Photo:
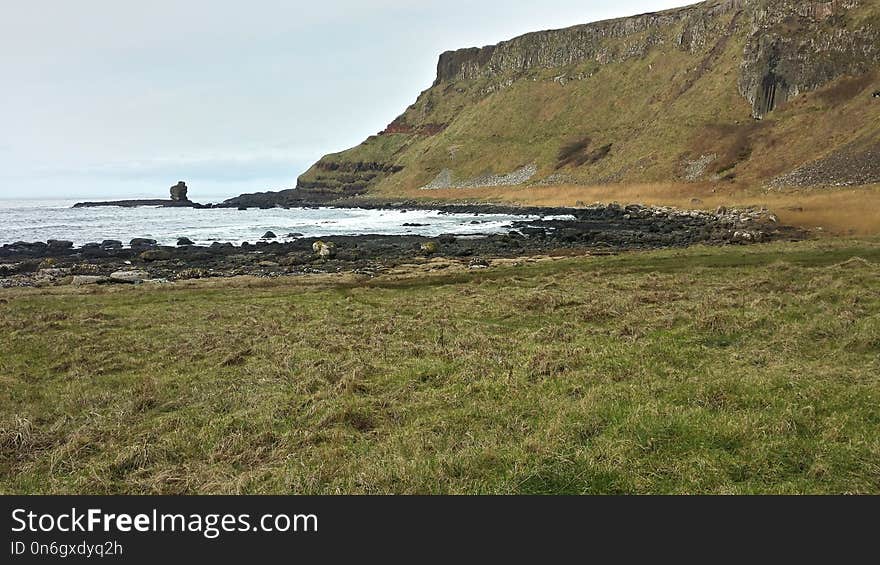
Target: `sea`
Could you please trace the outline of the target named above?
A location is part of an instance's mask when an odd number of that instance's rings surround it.
[[[257,242],[268,231],[275,233],[280,241],[301,237],[321,237],[376,234],[437,236],[443,234],[488,234],[506,232],[512,229],[511,222],[532,218],[524,215],[484,214],[453,214],[432,210],[379,210],[332,208],[251,209],[247,210],[146,207],[129,208],[115,207],[72,208],[80,199],[36,200],[0,199],[0,245],[22,241],[70,240],[77,246],[109,239],[121,241],[126,244],[133,238],[148,238],[157,240],[161,245],[175,245],[179,237],[185,237],[202,246],[217,242]]]

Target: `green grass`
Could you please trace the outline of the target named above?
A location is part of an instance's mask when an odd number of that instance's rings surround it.
[[[877,241],[838,240],[735,248],[705,248],[559,260],[444,275],[362,281],[302,278],[179,285],[159,288],[4,290],[0,299],[0,492],[21,493],[879,493],[880,481],[880,246]]]

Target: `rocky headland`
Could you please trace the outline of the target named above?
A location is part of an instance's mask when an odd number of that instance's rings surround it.
[[[682,8],[528,34],[494,45],[453,50],[440,54],[434,83],[384,129],[354,148],[324,156],[298,179],[296,189],[243,195],[229,205],[271,207],[343,200],[351,197],[400,198],[428,190],[503,186],[596,185],[666,182],[719,184],[734,188],[853,186],[880,182],[880,97],[880,5],[872,0],[710,0]]]

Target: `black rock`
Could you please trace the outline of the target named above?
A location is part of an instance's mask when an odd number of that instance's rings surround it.
[[[130,241],[130,247],[136,247],[153,246],[157,245],[157,241],[153,239],[145,238],[135,238]]]
[[[109,256],[108,250],[99,246],[94,247],[90,247],[90,245],[98,245],[96,244],[86,244],[80,251],[80,255],[85,258],[90,259],[101,258],[105,258]]]
[[[520,227],[520,232],[524,235],[528,237],[534,237],[543,238],[546,234],[544,228],[538,227]]]
[[[99,249],[101,248],[101,244],[95,242],[91,242],[85,244],[80,248],[84,250],[95,249]]]
[[[204,209],[213,207],[210,205],[205,205],[187,200],[157,199],[141,199],[137,200],[108,201],[90,202],[79,202],[72,207],[77,208],[106,207],[123,207],[127,208],[142,207],[148,206],[153,207],[183,208]]]
[[[195,245],[193,241],[186,237],[182,237],[177,240],[177,245],[180,246],[190,246]]]
[[[101,243],[101,247],[107,249],[119,249],[123,247],[123,243],[118,240],[105,240]]]
[[[271,231],[267,231],[263,236],[262,239],[274,239],[277,237],[275,233]]]
[[[15,250],[30,252],[42,252],[48,248],[47,243],[41,242],[28,242],[20,241],[12,244],[10,247]]]
[[[572,230],[565,230],[558,234],[557,238],[565,242],[573,243],[581,240],[582,232],[573,228]]]
[[[290,238],[296,238],[303,237],[304,234],[296,232],[294,232],[287,234],[287,237]]]
[[[73,247],[73,242],[65,240],[48,240],[47,242],[48,248],[54,250],[69,249]]]
[[[188,189],[184,181],[179,181],[176,185],[171,187],[170,190],[171,199],[174,201],[183,202],[188,202],[189,200],[187,195]]]

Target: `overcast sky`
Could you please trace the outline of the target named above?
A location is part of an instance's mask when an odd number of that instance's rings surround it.
[[[0,198],[167,196],[168,186],[185,179],[194,199],[295,186],[296,177],[323,154],[344,149],[381,130],[433,82],[438,54],[445,50],[496,43],[523,33],[669,8],[690,3],[682,0],[619,0],[612,2],[581,0],[324,0],[320,2],[269,0],[152,0],[146,3],[129,0],[5,0],[0,21],[0,132]]]

